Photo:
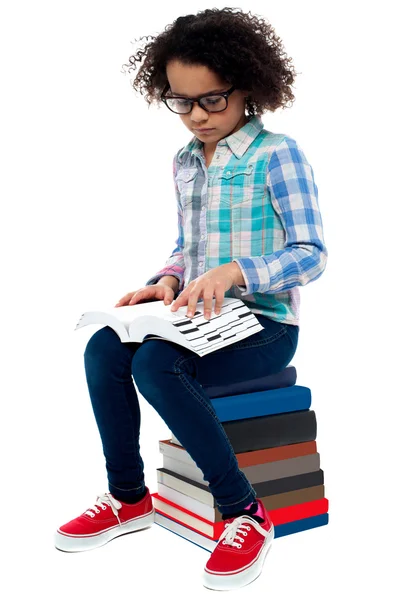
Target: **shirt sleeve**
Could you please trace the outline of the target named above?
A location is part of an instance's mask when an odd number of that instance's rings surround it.
[[[145,284],[146,286],[155,284],[163,277],[167,275],[171,275],[175,277],[179,280],[179,285],[178,292],[180,293],[184,287],[184,273],[185,269],[183,253],[184,243],[184,239],[183,218],[179,191],[176,183],[177,163],[177,153],[174,157],[173,162],[173,175],[177,204],[178,226],[178,236],[175,242],[176,246],[166,261],[164,267],[152,276]]]
[[[272,153],[267,167],[266,182],[274,210],[279,217],[285,232],[284,248],[267,255],[232,259],[240,266],[245,284],[236,286],[241,290],[243,296],[257,293],[278,293],[297,286],[303,286],[319,278],[326,266],[328,254],[324,240],[322,220],[318,203],[318,189],[314,179],[314,173],[301,148],[292,138],[286,136]]]

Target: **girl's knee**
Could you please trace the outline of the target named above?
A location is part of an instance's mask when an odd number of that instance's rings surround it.
[[[85,361],[90,360],[96,360],[115,351],[120,345],[122,343],[119,337],[111,327],[105,326],[94,333],[87,343],[84,353],[84,357]]]

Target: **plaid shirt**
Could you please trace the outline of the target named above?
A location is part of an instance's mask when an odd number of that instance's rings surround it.
[[[177,202],[178,224],[178,236],[176,246],[163,268],[144,284],[152,285],[165,275],[174,275],[179,281],[178,295],[192,281],[211,269],[233,261],[239,265],[246,285],[234,285],[225,293],[225,297],[240,298],[254,313],[262,314],[278,322],[299,325],[300,296],[298,287],[317,279],[325,269],[328,253],[324,242],[322,221],[318,203],[318,192],[312,169],[303,152],[294,139],[286,135],[265,130],[260,116],[256,115],[239,130],[218,142],[211,164],[206,168],[202,142],[194,136],[187,145],[178,151],[173,160],[173,170]]]

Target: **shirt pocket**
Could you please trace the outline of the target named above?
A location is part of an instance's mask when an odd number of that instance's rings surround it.
[[[194,197],[195,189],[195,185],[197,177],[198,171],[197,167],[181,167],[177,173],[175,178],[177,187],[180,194],[180,200],[183,208],[184,207],[192,203]]]
[[[242,166],[230,167],[225,170],[219,175],[220,195],[220,204],[232,207],[242,203],[247,202],[252,198],[254,189],[254,183],[253,164],[249,164]]]

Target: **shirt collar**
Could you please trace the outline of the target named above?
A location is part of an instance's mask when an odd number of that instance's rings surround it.
[[[240,129],[234,133],[224,138],[217,143],[217,148],[227,145],[237,158],[240,159],[244,154],[248,148],[258,135],[263,128],[263,123],[260,115],[255,115]],[[194,135],[189,142],[178,154],[178,160],[181,164],[183,155],[187,152],[198,156],[199,157],[203,156],[203,142]]]

